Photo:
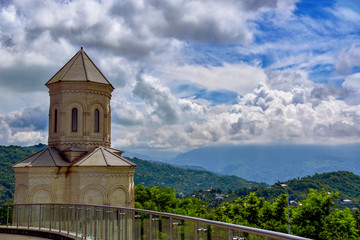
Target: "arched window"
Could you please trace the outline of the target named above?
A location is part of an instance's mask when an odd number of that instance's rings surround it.
[[[55,109],[54,114],[54,133],[58,132],[57,131],[57,120],[58,122],[57,117],[57,109]]]
[[[99,132],[100,121],[99,120],[99,110],[97,109],[95,109],[94,114],[94,132]]]
[[[77,108],[73,108],[72,111],[72,132],[77,132],[78,124],[78,112]]]

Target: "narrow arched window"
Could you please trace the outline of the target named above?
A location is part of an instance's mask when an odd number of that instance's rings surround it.
[[[73,108],[72,111],[72,132],[77,132],[78,128],[77,130],[78,126],[78,112],[77,108]]]
[[[54,114],[54,133],[58,132],[57,131],[57,120],[58,122],[57,117],[57,109],[55,109]]]
[[[100,121],[99,120],[99,110],[97,109],[95,109],[94,114],[94,132],[99,132]]]

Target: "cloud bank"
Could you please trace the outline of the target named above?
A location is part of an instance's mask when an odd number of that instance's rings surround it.
[[[113,147],[143,150],[156,148],[160,151],[184,151],[204,145],[282,142],[307,143],[332,143],[359,142],[360,66],[359,15],[355,8],[349,8],[334,0],[325,5],[319,2],[307,3],[301,0],[239,1],[160,0],[138,1],[22,1],[0,1],[0,122],[0,144],[34,144],[46,141],[48,94],[43,84],[83,46],[85,50],[116,88],[112,97]]]

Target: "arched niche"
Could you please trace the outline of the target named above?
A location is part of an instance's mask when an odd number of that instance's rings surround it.
[[[107,119],[105,117],[105,105],[101,102],[97,100],[91,103],[89,109],[90,114],[89,125],[91,130],[90,133],[91,136],[99,139],[100,140],[102,139],[104,135],[104,131],[106,130],[107,122],[106,123]],[[98,130],[97,132],[95,128],[96,116],[96,109],[98,112],[98,124]]]
[[[129,207],[128,204],[128,193],[125,187],[121,185],[117,185],[119,186],[115,186],[110,190],[109,195],[109,205],[112,206],[125,207]]]
[[[105,194],[104,189],[98,186],[89,186],[85,188],[84,189],[81,194],[82,203],[85,204],[106,205],[105,201],[106,197]]]
[[[31,203],[54,203],[55,198],[55,194],[54,193],[49,186],[43,185],[42,185],[33,189],[30,193]]]
[[[14,194],[14,203],[16,204],[27,203],[28,201],[28,193],[25,187],[21,185],[16,187],[16,190]]]

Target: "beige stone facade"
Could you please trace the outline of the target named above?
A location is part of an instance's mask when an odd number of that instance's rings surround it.
[[[111,142],[111,117],[110,100],[113,87],[88,56],[82,48],[75,56],[46,83],[50,95],[48,147],[14,165],[15,177],[15,186],[14,203],[78,203],[130,207],[134,207],[134,174],[136,165],[121,156],[122,151],[110,148]]]

